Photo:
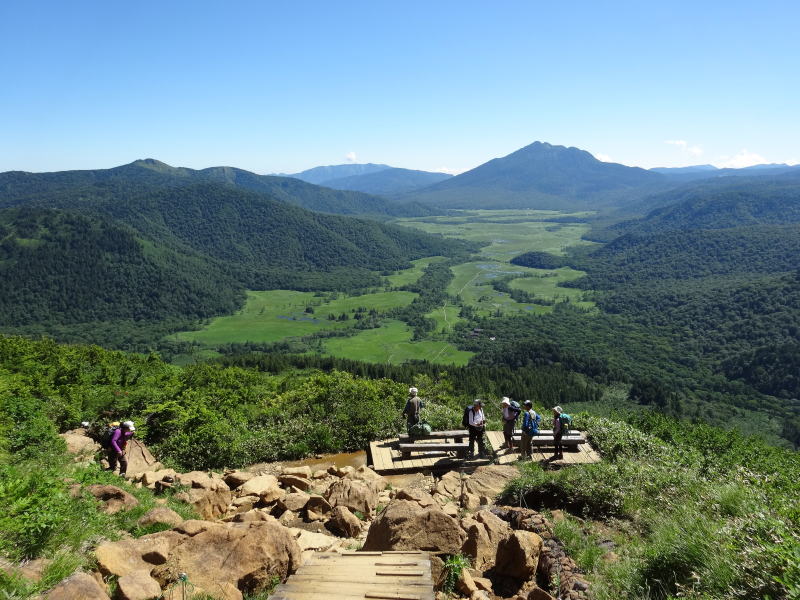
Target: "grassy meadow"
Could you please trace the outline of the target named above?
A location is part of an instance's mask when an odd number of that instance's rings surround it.
[[[564,223],[547,220],[558,217],[585,215],[577,213],[569,215],[552,211],[516,210],[478,211],[461,211],[455,215],[396,220],[397,224],[413,227],[431,233],[483,242],[478,260],[452,266],[453,278],[446,291],[454,298],[424,315],[436,322],[433,334],[447,334],[463,319],[459,316],[463,306],[469,306],[481,315],[529,312],[540,314],[551,311],[553,303],[567,300],[587,309],[593,307],[593,303],[585,301],[581,290],[559,287],[559,283],[579,278],[583,273],[567,268],[548,270],[523,267],[510,264],[512,258],[525,252],[535,250],[562,255],[568,246],[589,244],[580,238],[589,227],[582,223]],[[396,289],[415,283],[428,265],[447,259],[443,257],[428,257],[413,262],[413,267],[384,276],[384,287],[363,295],[303,292],[287,290],[249,291],[244,307],[234,314],[213,319],[202,330],[177,333],[174,339],[199,343],[207,352],[222,344],[251,342],[268,343],[351,327],[355,322],[352,318],[357,310],[375,311],[379,314],[410,304],[418,294]],[[330,338],[322,341],[321,350],[323,354],[350,359],[397,364],[412,359],[422,359],[448,364],[465,365],[472,353],[460,351],[450,342],[438,340],[412,341],[413,333],[410,327],[399,321],[383,318],[380,327],[361,331],[354,336]],[[506,292],[494,290],[492,281],[505,277],[510,288],[533,294],[533,302],[517,302]]]

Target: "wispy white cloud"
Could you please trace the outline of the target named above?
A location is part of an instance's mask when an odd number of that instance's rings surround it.
[[[357,156],[355,152],[351,151],[352,152],[348,152],[345,156],[345,159],[350,163],[355,163],[357,159]]]
[[[743,149],[733,156],[722,156],[715,165],[721,168],[742,168],[760,164],[764,164],[768,162],[768,160],[762,156],[756,153],[748,151],[747,149]]]
[[[699,157],[703,154],[703,150],[701,146],[691,144],[685,140],[665,140],[666,144],[672,145],[677,147],[691,156],[695,158]]]

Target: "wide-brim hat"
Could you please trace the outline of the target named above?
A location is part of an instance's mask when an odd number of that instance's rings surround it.
[[[559,406],[555,406],[552,410],[560,415],[561,414],[563,413],[563,409]]]

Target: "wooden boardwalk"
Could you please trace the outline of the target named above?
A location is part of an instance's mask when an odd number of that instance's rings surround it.
[[[464,466],[477,466],[491,463],[491,459],[482,459],[466,460],[455,457],[453,453],[441,452],[418,453],[404,459],[397,447],[398,437],[369,443],[370,462],[377,473],[399,473],[423,470],[444,471]],[[569,464],[595,463],[601,460],[599,455],[587,442],[571,448],[564,447],[564,459],[550,462],[558,465]],[[547,460],[553,455],[553,447],[533,447],[532,459],[537,462]],[[499,450],[498,455],[498,464],[509,464],[519,459],[519,452],[515,450]],[[498,449],[503,443],[503,435],[501,431],[486,431],[486,440],[493,449]],[[416,442],[422,447],[425,441]],[[438,443],[443,440],[433,440]]]
[[[393,551],[389,552],[361,552],[331,553],[317,552],[269,596],[268,600],[435,600],[429,553],[417,551]]]

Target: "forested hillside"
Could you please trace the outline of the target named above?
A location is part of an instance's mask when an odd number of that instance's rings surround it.
[[[52,334],[66,340],[94,341],[129,348],[143,348],[169,331],[187,327],[199,319],[231,312],[243,301],[243,289],[349,290],[379,284],[376,272],[409,267],[409,260],[436,255],[452,256],[471,250],[475,245],[373,221],[311,212],[254,192],[219,183],[165,184],[158,174],[135,185],[122,178],[73,172],[54,182],[14,186],[12,174],[7,174],[0,204],[17,206],[0,211],[0,261],[3,315],[0,319],[5,331]]]
[[[400,205],[375,196],[353,191],[335,190],[310,184],[291,177],[265,176],[232,167],[214,167],[201,170],[174,167],[153,159],[146,159],[109,169],[39,173],[11,172],[0,173],[0,208],[37,201],[46,203],[57,201],[64,194],[74,194],[78,189],[112,187],[118,193],[134,193],[143,186],[156,186],[161,188],[189,186],[204,183],[223,184],[263,194],[268,198],[320,212],[349,215],[410,216],[430,214],[430,209],[416,204]]]

